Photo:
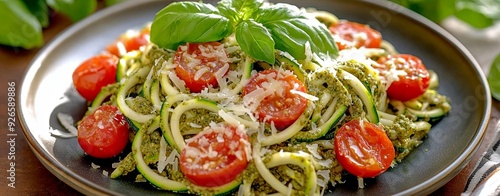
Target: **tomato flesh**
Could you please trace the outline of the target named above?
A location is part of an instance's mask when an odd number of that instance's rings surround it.
[[[362,47],[371,48],[379,48],[381,43],[382,39],[381,33],[373,29],[366,25],[350,21],[342,20],[335,24],[332,24],[329,28],[330,32],[333,34],[338,48],[341,50],[348,48],[354,48],[352,47],[358,48]]]
[[[119,59],[116,56],[104,54],[92,57],[88,59],[78,66],[74,71],[72,75],[73,83],[76,89],[79,93],[82,96],[88,101],[92,101],[100,91],[102,87],[106,86],[110,84],[115,83],[117,64]]]
[[[228,125],[219,124],[205,128],[203,131],[187,141],[187,145],[183,148],[180,157],[180,164],[181,170],[188,180],[194,184],[201,186],[208,187],[218,186],[226,184],[234,180],[246,167],[248,163],[247,154],[250,150],[250,145],[248,137],[244,131],[240,128]]]
[[[78,142],[79,144],[86,154],[96,158],[110,158],[117,155],[122,152],[128,142],[129,134],[129,127],[124,115],[120,113],[118,107],[110,105],[101,106],[91,114],[85,117],[78,126]]]
[[[149,28],[145,28],[139,32],[130,31],[129,33],[125,33],[112,43],[107,46],[106,49],[108,52],[116,56],[121,56],[125,53],[133,50],[137,50],[141,48],[140,47],[145,45],[149,43],[150,35],[150,29]],[[125,51],[120,51],[121,46],[124,50]]]
[[[205,43],[189,43],[179,46],[174,58],[174,63],[177,65],[175,71],[178,77],[184,81],[191,92],[197,93],[210,86],[217,88],[218,84],[216,76],[216,73],[225,66],[229,66],[229,60],[226,52],[223,46],[218,42],[209,42]],[[227,74],[228,70],[221,75]]]
[[[382,66],[377,69],[381,70],[381,74],[383,77],[387,70],[391,69],[391,66],[395,66],[395,69],[399,71],[403,71],[407,74],[398,76],[399,80],[392,82],[387,90],[388,98],[401,101],[408,101],[416,98],[422,95],[427,89],[429,85],[430,81],[430,75],[425,66],[419,58],[412,55],[406,54],[395,54],[378,59],[378,63]]]
[[[264,95],[263,100],[257,105],[256,112],[260,121],[265,122],[273,123],[278,130],[283,130],[295,122],[305,110],[307,106],[307,99],[300,95],[292,92],[293,90],[305,93],[306,89],[300,80],[298,80],[292,72],[288,71],[273,69],[269,69],[260,72],[253,76],[246,86],[245,86],[243,91],[244,99],[254,99],[255,94],[263,93]],[[261,95],[259,99],[263,99]],[[257,90],[257,93],[252,93]]]
[[[336,157],[339,162],[347,171],[356,176],[365,178],[377,176],[387,170],[390,166],[395,156],[395,151],[392,143],[381,127],[367,121],[355,120],[351,120],[340,128],[336,133],[334,139],[334,144]]]

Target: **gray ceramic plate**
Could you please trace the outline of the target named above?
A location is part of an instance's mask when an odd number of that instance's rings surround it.
[[[426,194],[441,187],[459,172],[469,160],[478,147],[484,134],[489,116],[491,101],[488,88],[477,64],[470,54],[459,42],[441,28],[417,15],[386,1],[376,3],[364,1],[291,0],[287,2],[303,7],[313,7],[335,13],[339,17],[368,24],[381,31],[385,39],[393,43],[401,53],[410,53],[420,57],[429,69],[436,71],[440,77],[440,92],[450,97],[453,109],[449,115],[433,127],[424,143],[406,159],[377,178],[364,180],[367,184],[364,189],[357,189],[356,181],[336,187],[332,193],[364,195],[415,194]],[[72,86],[71,75],[76,66],[84,60],[98,53],[121,33],[130,28],[136,28],[153,19],[156,12],[167,5],[170,1],[128,1],[122,4],[103,10],[69,28],[50,43],[37,55],[27,72],[21,89],[19,111],[24,133],[31,147],[42,163],[56,176],[79,191],[90,195],[99,194],[152,195],[165,194],[165,192],[156,190],[147,183],[134,183],[132,179],[124,179],[112,180],[103,175],[102,170],[112,171],[110,164],[118,160],[95,160],[85,156],[75,139],[63,139],[51,137],[49,129],[63,129],[57,120],[56,114],[60,112],[71,114],[75,119],[80,119],[85,111],[85,103]],[[91,162],[100,165],[101,169],[91,169]]]

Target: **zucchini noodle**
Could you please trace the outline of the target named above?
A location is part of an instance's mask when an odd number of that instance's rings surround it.
[[[400,162],[423,141],[433,124],[446,115],[451,107],[447,98],[437,92],[439,82],[437,74],[431,71],[430,85],[424,94],[414,100],[403,102],[389,99],[386,92],[389,84],[381,78],[380,73],[373,67],[379,57],[398,53],[391,44],[384,40],[380,48],[349,48],[341,51],[337,59],[321,58],[311,52],[310,44],[306,44],[306,60],[296,60],[285,51],[277,51],[275,65],[259,61],[244,53],[232,36],[219,41],[228,55],[229,62],[216,74],[217,86],[209,86],[200,92],[192,93],[183,80],[176,74],[175,51],[161,48],[152,43],[123,55],[119,61],[117,83],[104,88],[88,109],[87,115],[101,105],[116,104],[135,130],[130,155],[123,159],[110,177],[115,178],[132,173],[137,168],[139,179],[147,179],[155,188],[181,193],[189,193],[201,195],[224,194],[259,195],[321,195],[328,191],[335,191],[333,186],[344,183],[345,171],[335,158],[333,140],[336,131],[344,124],[354,119],[366,120],[382,127],[396,149],[396,156],[393,165]],[[251,148],[247,153],[248,167],[228,184],[217,187],[201,187],[190,182],[180,170],[179,157],[191,137],[215,123],[222,123],[243,127],[250,140]],[[272,68],[289,72],[306,86],[307,92],[292,92],[308,101],[306,108],[291,125],[280,131],[273,124],[260,119],[252,106],[255,100],[245,98],[244,88],[259,71]],[[339,22],[339,18],[327,12],[307,8],[307,12],[328,26]],[[147,138],[154,134],[159,135],[163,143]],[[151,152],[157,156],[147,156],[144,152]],[[201,70],[196,77],[200,78]]]

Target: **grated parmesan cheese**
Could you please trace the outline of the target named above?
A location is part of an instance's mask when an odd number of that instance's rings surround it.
[[[160,141],[159,158],[157,166],[158,172],[161,173],[165,168],[167,164],[166,159],[166,149],[168,144],[166,142],[164,138],[163,140],[163,135]]]
[[[72,124],[74,124],[74,119],[70,115],[63,113],[58,113],[57,116],[59,121],[63,126],[66,130],[68,130],[70,134],[76,137],[78,135],[78,131],[76,127]]]
[[[317,97],[304,92],[295,90],[291,89],[293,90],[290,90],[291,93],[299,95],[306,99],[310,100],[311,101],[316,101],[320,99]]]
[[[100,167],[101,166],[94,164],[96,163],[91,162],[91,167],[94,169],[99,169]]]
[[[308,150],[313,156],[314,157],[318,159],[322,159],[322,157],[318,152],[318,144],[307,144],[306,147]]]
[[[199,80],[203,75],[203,74],[208,73],[210,72],[209,68],[205,67],[201,67],[203,68],[197,70],[195,74],[193,79],[195,80]]]
[[[181,79],[174,73],[172,72],[168,72],[168,75],[170,79],[177,88],[182,92],[186,92],[185,82]]]

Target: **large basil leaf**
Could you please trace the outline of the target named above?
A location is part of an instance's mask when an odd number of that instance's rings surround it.
[[[276,48],[289,53],[296,59],[305,59],[305,45],[308,41],[310,43],[312,52],[329,56],[334,57],[338,54],[338,50],[333,38],[329,31],[322,23],[302,12],[298,7],[287,4],[278,4],[268,7],[262,7],[256,15],[256,21],[263,24],[267,28],[270,30],[272,36],[276,43]]]
[[[494,60],[491,67],[487,78],[491,92],[492,96],[496,99],[500,101],[500,53]]]
[[[30,11],[26,7],[21,0],[9,0],[7,1],[0,1],[0,17],[3,21],[2,24],[2,28],[0,28],[0,44],[29,49],[43,45],[42,28],[39,22],[35,16],[31,15]]]
[[[237,24],[242,21],[247,20],[251,18],[255,11],[259,9],[263,2],[263,0],[221,0],[218,4],[218,9],[223,16],[230,19],[234,23],[232,24]]]
[[[235,33],[236,39],[241,48],[244,52],[258,60],[262,60],[271,64],[274,64],[275,60],[274,51],[274,47],[275,43],[272,38],[270,33],[263,25],[252,20],[248,20],[242,22],[236,26],[236,31]]]
[[[97,0],[46,0],[46,1],[49,6],[50,7],[58,12],[62,13],[67,16],[74,22],[78,21],[93,13],[96,9],[97,4]]]
[[[153,21],[151,28],[151,41],[159,46],[164,48],[175,49],[180,45],[187,42],[207,42],[220,40],[230,35],[234,29],[230,22],[230,20],[218,14],[218,10],[211,5],[197,2],[177,2],[169,5],[158,12]]]

